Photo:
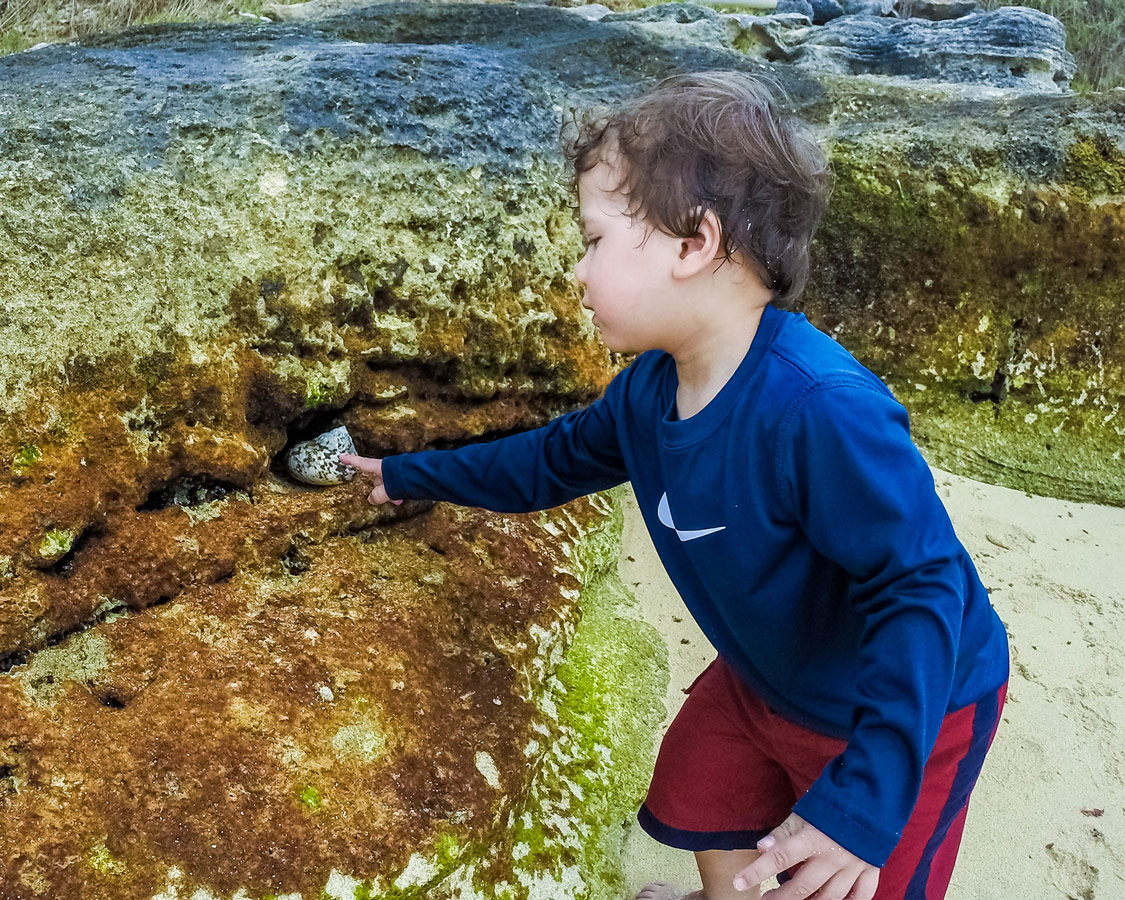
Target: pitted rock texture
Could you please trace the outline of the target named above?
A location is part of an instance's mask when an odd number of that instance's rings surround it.
[[[1075,74],[1076,63],[1065,47],[1065,30],[1058,20],[1039,11],[1018,7],[1006,7],[955,21],[893,18],[893,8],[880,0],[870,0],[870,4],[850,6],[849,13],[822,22],[814,10],[812,25],[805,5],[779,5],[773,14],[721,13],[704,6],[670,3],[627,12],[582,12],[583,17],[627,26],[672,46],[730,46],[769,63],[782,63],[813,73],[884,76],[899,79],[993,86],[1021,91],[1064,92]]]
[[[587,896],[623,814],[598,769],[613,760],[618,793],[642,791],[648,743],[638,739],[661,719],[659,703],[643,695],[659,689],[661,658],[652,637],[627,622],[606,569],[614,562],[621,521],[604,499],[592,498],[540,517],[506,517],[442,506],[358,538],[344,534],[294,546],[278,560],[193,589],[137,615],[114,613],[0,676],[0,802],[6,827],[0,831],[0,897],[91,898],[325,896],[443,897],[442,882],[476,881],[474,897],[521,897],[520,883],[558,883],[557,897]],[[586,796],[590,805],[573,835],[544,815]],[[592,617],[607,634],[578,634],[580,591]],[[173,527],[161,529],[164,540],[188,540]],[[533,850],[512,856],[515,844],[531,839]],[[610,643],[619,659],[603,659]]]
[[[1026,91],[1058,92],[1066,90],[1077,69],[1073,58],[1065,47],[1065,30],[1059,21],[1039,11],[1018,7],[1006,7],[946,21],[931,21],[923,18],[893,19],[876,3],[863,15],[848,14],[815,28],[800,27],[791,21],[766,17],[760,22],[747,21],[747,25],[774,34],[775,47],[769,58],[816,72],[850,75],[877,75],[970,84],[983,84]]]
[[[155,32],[136,31],[115,46],[55,47],[0,60],[0,77],[19,90],[4,92],[0,153],[6,210],[0,373],[4,412],[13,413],[58,381],[118,384],[124,376],[151,390],[165,380],[169,366],[205,357],[212,379],[244,368],[240,350],[260,359],[303,407],[334,401],[347,393],[350,360],[448,364],[468,394],[485,397],[541,379],[535,390],[590,391],[606,369],[566,275],[573,252],[564,172],[540,150],[556,140],[561,112],[539,78],[512,92],[508,56],[489,48],[360,46],[318,31],[203,28],[177,36],[174,62]],[[487,373],[475,368],[473,347],[492,346]]]
[[[608,575],[617,546],[604,502],[519,521],[404,506],[406,536],[386,537],[395,511],[370,507],[362,481],[320,490],[295,483],[284,470],[288,447],[343,424],[367,455],[445,445],[532,426],[595,397],[612,373],[568,275],[580,245],[556,138],[562,113],[552,81],[503,48],[397,45],[341,37],[338,27],[140,29],[121,38],[47,49],[0,60],[0,448],[0,802],[6,819],[0,897],[424,897],[575,898],[611,892],[622,825],[640,800],[662,688],[659,643],[623,615],[627,594]]]
[[[836,183],[827,219],[816,243],[811,284],[801,307],[884,379],[911,412],[914,432],[931,461],[979,479],[1069,499],[1125,504],[1125,467],[1120,450],[1125,428],[1125,347],[1120,316],[1125,273],[1125,98],[1111,95],[1093,100],[1008,95],[970,98],[947,91],[887,91],[876,101],[868,91],[851,88],[835,96],[836,109],[851,108],[850,120],[829,123]]]
[[[722,16],[710,9],[678,5],[588,21],[579,12],[542,7],[385,5],[298,27],[146,29],[88,46],[53,48],[0,61],[13,87],[2,130],[6,276],[0,280],[11,413],[0,433],[14,495],[13,524],[0,532],[0,574],[53,565],[101,514],[183,476],[250,485],[291,442],[343,422],[370,455],[451,443],[537,424],[596,395],[611,369],[581,313],[570,272],[580,247],[555,138],[562,109],[611,99],[674,70],[769,66],[836,156],[837,193],[815,249],[818,269],[803,305],[867,364],[896,384],[932,461],[984,479],[1073,498],[1125,503],[1118,434],[1122,132],[1119,97],[1031,96],[1018,87],[1035,73],[1013,65],[1014,88],[942,85],[911,77],[815,76],[781,61],[793,55],[785,40],[802,29],[767,24],[792,17]],[[59,195],[112,197],[102,213],[59,205]],[[170,135],[164,162],[133,165],[163,133]],[[177,253],[136,254],[158,234]],[[66,250],[97,246],[105,256],[91,263]],[[115,165],[96,163],[103,143]],[[60,66],[76,89],[59,87]],[[165,73],[154,60],[174,55]]]
[[[692,6],[591,19],[551,7],[385,5],[309,24],[157,28],[0,59],[0,614],[1,719],[0,804],[26,824],[4,832],[3,884],[13,897],[66,896],[83,878],[114,900],[205,873],[221,890],[327,892],[329,896],[392,896],[509,897],[595,898],[619,824],[643,787],[635,773],[618,783],[604,753],[647,753],[646,702],[653,645],[614,618],[619,596],[579,577],[591,597],[607,594],[600,654],[578,655],[616,679],[562,682],[567,631],[578,585],[521,580],[524,565],[549,568],[579,535],[552,517],[521,520],[368,506],[363,479],[324,489],[297,484],[284,473],[288,447],[343,424],[366,456],[453,445],[538,425],[597,396],[617,364],[597,343],[571,274],[580,246],[557,130],[571,107],[610,100],[678,70],[770,67],[831,150],[838,179],[802,308],[884,378],[912,412],[916,435],[934,463],[1035,491],[1125,504],[1121,443],[1125,100],[1028,91],[1015,71],[1009,88],[893,76],[809,74],[740,18]],[[499,792],[510,815],[526,797],[549,797],[558,868],[547,870],[536,818],[488,819],[517,845],[506,848],[484,824],[487,791],[464,823],[443,818],[437,769],[388,850],[363,869],[356,849],[388,832],[348,830],[373,820],[300,820],[298,848],[277,822],[334,806],[331,778],[353,778],[323,754],[303,782],[277,782],[299,756],[266,750],[333,725],[331,751],[398,769],[382,752],[422,753],[426,706],[321,722],[319,705],[360,683],[376,712],[396,703],[383,663],[406,651],[441,698],[474,680],[488,640],[527,706],[509,725],[506,695],[480,728],[527,740],[521,764],[446,727],[458,779]],[[145,824],[139,850],[105,824],[190,802],[199,802],[197,825]],[[176,784],[160,782],[161,761],[212,746],[211,730],[238,725],[214,774],[179,756]],[[422,523],[441,516],[462,568],[435,576]],[[223,809],[263,823],[243,853]],[[474,537],[486,530],[516,556],[499,561]],[[458,619],[454,600],[471,596],[480,622]],[[553,707],[569,729],[563,742],[545,721]],[[357,645],[328,634],[354,622]],[[177,702],[208,727],[173,717]],[[116,783],[111,756],[129,746]],[[618,669],[612,650],[632,648]]]

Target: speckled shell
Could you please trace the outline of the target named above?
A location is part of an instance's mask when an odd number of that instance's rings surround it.
[[[357,469],[339,464],[338,455],[342,453],[357,454],[355,444],[344,425],[322,434],[313,439],[296,444],[287,455],[287,469],[297,479],[308,484],[325,485],[339,484],[352,480]]]

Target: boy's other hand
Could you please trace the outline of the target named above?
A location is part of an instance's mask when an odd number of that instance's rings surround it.
[[[352,467],[373,476],[374,488],[368,497],[368,501],[373,504],[381,504],[389,501],[396,505],[400,505],[403,501],[390,498],[387,493],[383,480],[382,471],[382,458],[370,458],[348,454],[340,454],[338,458],[341,464]]]
[[[880,869],[858,858],[796,814],[791,814],[783,823],[758,842],[757,848],[761,855],[749,866],[736,874],[733,884],[736,890],[745,891],[782,872],[799,866],[792,879],[782,886],[763,895],[763,900],[795,900],[800,897],[814,900],[871,900],[877,887]]]

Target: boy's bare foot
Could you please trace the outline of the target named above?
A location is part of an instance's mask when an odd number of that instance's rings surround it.
[[[674,886],[663,882],[655,882],[647,885],[637,894],[635,900],[706,900],[705,896],[702,891],[697,891],[686,894]]]

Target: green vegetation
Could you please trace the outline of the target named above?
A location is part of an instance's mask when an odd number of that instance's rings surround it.
[[[173,22],[193,22],[208,21],[223,22],[246,21],[246,15],[262,16],[263,0],[0,0],[0,55],[25,50],[39,43],[67,41],[135,26]]]
[[[309,380],[306,385],[305,398],[305,404],[306,408],[314,408],[330,401],[335,393],[332,386],[313,380]]]
[[[63,529],[51,529],[45,535],[40,545],[39,552],[42,557],[52,560],[57,560],[63,557],[70,550],[77,535],[74,531]]]
[[[986,0],[985,7],[991,10],[1001,6],[1024,6],[1040,10],[1058,18],[1067,28],[1067,46],[1078,62],[1078,73],[1072,85],[1078,91],[1102,91],[1125,85],[1125,0]]]
[[[1082,136],[1071,145],[1068,151],[1066,174],[1069,181],[1077,187],[1092,194],[1125,193],[1125,155],[1114,145],[1113,141],[1104,135],[1097,135],[1093,137]]]
[[[19,474],[36,463],[41,458],[42,454],[39,448],[33,444],[26,444],[15,455],[11,467],[13,473]]]
[[[122,875],[126,869],[124,862],[113,855],[103,842],[92,847],[87,856],[89,864],[99,873],[105,875]]]
[[[311,809],[319,809],[322,805],[321,793],[314,787],[310,785],[306,787],[300,792],[299,797],[300,802]]]

